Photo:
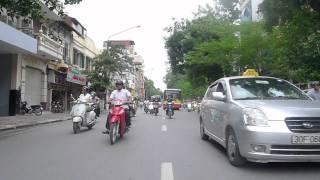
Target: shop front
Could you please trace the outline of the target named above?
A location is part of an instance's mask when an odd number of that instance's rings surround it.
[[[71,107],[70,103],[71,101],[70,94],[71,94],[75,97],[79,97],[81,93],[82,87],[86,85],[87,85],[87,77],[81,73],[79,69],[75,67],[69,67],[67,73],[66,81],[67,83],[68,88],[69,86],[68,93],[68,97],[67,95],[68,101],[68,108],[70,111]]]

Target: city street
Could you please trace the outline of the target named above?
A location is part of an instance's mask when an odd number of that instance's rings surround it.
[[[149,114],[144,114],[141,110],[133,120],[133,126],[129,133],[114,145],[110,145],[109,137],[101,133],[104,129],[105,121],[105,116],[100,118],[96,126],[91,130],[83,129],[80,134],[73,134],[71,121],[67,121],[0,133],[0,180],[87,180],[91,179],[126,180],[223,180],[299,180],[303,179],[318,180],[320,175],[320,163],[284,163],[260,164],[250,163],[242,168],[237,168],[230,165],[222,148],[214,142],[208,142],[201,140],[199,133],[199,125],[197,113],[181,111],[175,113],[174,119],[166,119],[162,111],[159,116],[153,116]]]

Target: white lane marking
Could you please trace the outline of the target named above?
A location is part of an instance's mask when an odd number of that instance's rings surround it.
[[[161,180],[174,180],[173,171],[173,167],[171,162],[165,162],[161,164]]]
[[[165,117],[161,118],[164,120],[165,120]]]
[[[167,126],[166,125],[162,125],[161,130],[163,131],[167,131]]]

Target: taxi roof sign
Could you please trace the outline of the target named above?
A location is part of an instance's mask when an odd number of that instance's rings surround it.
[[[255,71],[255,69],[247,69],[243,74],[242,76],[251,76],[255,77],[259,76],[258,72]]]

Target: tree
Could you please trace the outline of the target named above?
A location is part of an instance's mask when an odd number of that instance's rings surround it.
[[[171,33],[166,42],[171,69],[165,78],[168,87],[176,87],[184,90],[186,96],[191,96],[199,93],[203,93],[209,84],[222,77],[227,76],[239,75],[247,68],[252,68],[256,69],[262,73],[270,73],[267,68],[271,66],[271,52],[270,36],[263,28],[263,23],[245,23],[235,24],[233,19],[228,16],[224,19],[224,15],[229,15],[228,11],[224,10],[217,13],[210,9],[210,6],[207,6],[208,11],[202,11],[196,15],[194,19],[177,21],[168,29]],[[229,10],[233,9],[230,3]],[[194,89],[194,91],[189,90]]]
[[[320,50],[319,46],[320,40],[320,2],[317,0],[302,0],[296,1],[274,0],[269,0],[263,2],[260,6],[260,11],[262,12],[266,22],[266,29],[272,32],[273,36],[272,47],[273,45],[272,56],[273,65],[271,71],[281,77],[289,79],[295,82],[300,82],[312,80],[318,80],[320,77],[318,70],[320,67],[319,57],[320,59]]]
[[[103,89],[109,87],[114,79],[115,75],[120,74],[125,70],[127,69],[130,64],[132,64],[132,58],[130,58],[122,46],[112,46],[107,50],[105,50],[100,54],[96,57],[93,65],[94,67],[94,71],[86,72],[87,76],[93,88],[98,89]]]
[[[154,83],[150,78],[149,80],[146,76],[145,79],[144,83],[146,95],[144,96],[148,99],[152,98],[151,97],[151,96],[156,95],[161,95],[162,97],[162,92],[158,87],[157,89],[154,85]]]
[[[0,0],[0,14],[4,12],[4,8],[5,9],[8,15],[12,17],[25,17],[31,19],[38,19],[36,20],[43,18],[43,13],[41,10],[40,0]],[[56,9],[59,5],[60,4],[60,0],[43,0],[44,4],[51,10],[52,10]],[[65,0],[64,3],[66,5],[70,4],[68,5],[76,4],[80,3],[83,0]],[[59,11],[59,15],[63,15],[63,9],[62,7]]]
[[[199,5],[198,12],[194,13],[196,18],[197,17],[210,16],[214,17],[218,19],[221,19],[225,21],[233,22],[237,21],[240,17],[241,12],[239,8],[239,0],[214,0],[215,4],[215,6],[213,7],[208,4],[207,4],[204,6],[200,6]]]
[[[319,0],[290,0],[292,1],[284,0],[264,0],[259,6],[259,11],[262,13],[265,20],[265,26],[268,31],[271,31],[273,26],[282,25],[284,25],[293,18],[294,18],[295,14],[300,11],[304,11],[320,13],[320,4]]]

